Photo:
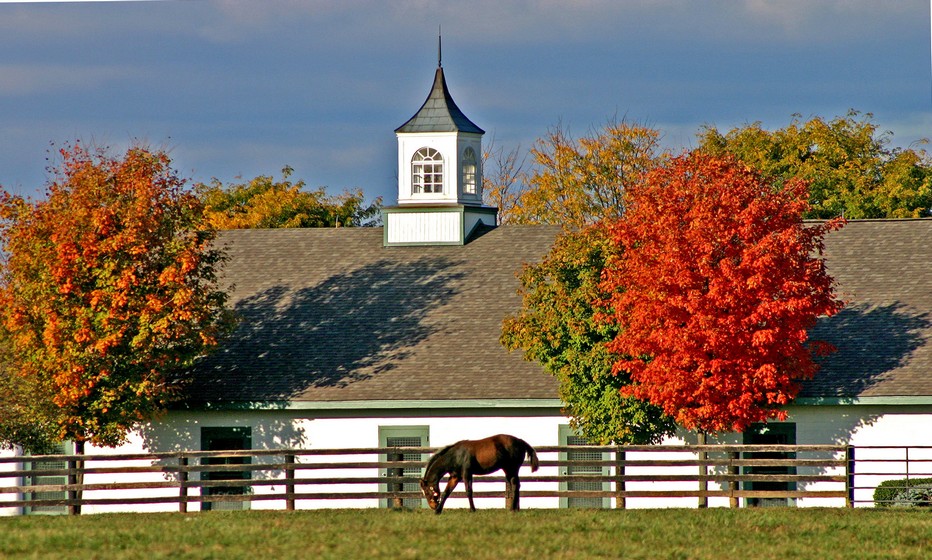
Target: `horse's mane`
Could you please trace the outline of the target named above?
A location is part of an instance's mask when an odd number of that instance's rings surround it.
[[[435,463],[445,455],[455,444],[451,444],[442,448],[435,453],[429,460],[426,466],[424,471],[425,475],[430,472]]]

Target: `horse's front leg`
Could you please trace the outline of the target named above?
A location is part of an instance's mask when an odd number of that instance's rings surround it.
[[[442,511],[444,504],[447,499],[459,482],[459,477],[453,474],[450,474],[447,484],[436,508],[435,513],[439,515]]]

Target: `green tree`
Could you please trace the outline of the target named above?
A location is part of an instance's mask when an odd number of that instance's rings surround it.
[[[0,448],[10,448],[16,445],[22,446],[26,452],[39,454],[50,451],[59,439],[58,432],[57,411],[53,403],[53,395],[39,384],[39,380],[19,375],[6,365],[0,364]]]
[[[259,176],[246,183],[225,186],[215,178],[210,184],[197,184],[195,190],[207,209],[209,225],[217,229],[335,227],[340,226],[348,227],[372,225],[379,220],[382,206],[381,198],[377,198],[372,204],[366,205],[362,191],[357,189],[334,196],[327,195],[325,189],[306,190],[304,181],[291,182],[290,177],[293,170],[286,166],[282,171],[282,180],[276,181],[270,176]]]
[[[773,131],[764,130],[759,122],[733,129],[723,134],[713,126],[704,127],[698,135],[701,149],[713,155],[732,154],[780,183],[795,177],[808,182],[810,208],[804,217],[826,219],[841,216],[852,219],[867,218],[900,218],[928,216],[932,207],[932,159],[924,150],[891,148],[892,132],[879,133],[872,115],[851,110],[844,116],[827,121],[817,116],[805,122],[797,114],[787,127]]]
[[[539,362],[558,379],[560,395],[574,429],[592,443],[642,444],[659,442],[663,437],[673,433],[675,426],[670,417],[663,415],[660,408],[631,397],[622,396],[621,389],[631,382],[625,373],[612,374],[612,366],[616,359],[605,346],[617,336],[617,328],[598,318],[610,310],[602,303],[610,295],[603,291],[600,282],[607,258],[614,250],[606,226],[599,224],[562,235],[541,263],[526,265],[521,274],[523,305],[519,313],[504,320],[501,342],[510,350],[522,349],[526,360]]]
[[[213,245],[214,231],[205,228],[203,206],[171,168],[167,154],[134,147],[118,158],[101,149],[89,150],[78,144],[61,150],[62,162],[47,188],[47,199],[33,202],[4,192],[0,201],[0,243],[6,262],[0,278],[0,324],[4,340],[2,362],[9,372],[26,380],[17,387],[27,394],[51,397],[58,438],[74,440],[77,453],[83,452],[85,442],[109,446],[120,445],[130,429],[160,412],[180,392],[174,376],[215,346],[230,324],[225,293],[218,288],[217,274],[224,255]],[[19,383],[7,373],[6,382]]]

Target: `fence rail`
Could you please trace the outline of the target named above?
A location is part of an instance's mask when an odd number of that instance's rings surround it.
[[[353,501],[359,507],[415,507],[421,503],[417,474],[436,447],[384,447],[380,448],[251,450],[101,455],[54,455],[0,458],[0,512],[8,508],[38,512],[66,511],[73,514],[92,508],[176,504],[179,511],[186,512],[193,503],[205,510],[245,503],[275,501],[287,510]],[[671,504],[662,500],[680,500],[672,505],[708,507],[711,499],[720,501],[715,505],[792,505],[798,500],[826,500],[849,507],[873,502],[872,490],[883,480],[932,477],[932,447],[789,445],[573,446],[537,446],[541,469],[536,474],[522,468],[522,499],[549,499],[549,507],[630,507],[629,500],[649,500],[648,508]],[[492,476],[475,478],[475,498],[504,498],[504,477]],[[403,460],[417,454],[422,460]]]

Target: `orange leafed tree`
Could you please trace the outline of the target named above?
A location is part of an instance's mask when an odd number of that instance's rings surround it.
[[[801,216],[808,208],[806,183],[793,179],[777,187],[734,158],[709,156],[698,152],[678,157],[650,173],[644,182],[627,188],[627,213],[615,224],[613,236],[620,249],[604,274],[605,291],[612,293],[610,319],[616,322],[620,332],[608,347],[619,356],[614,371],[630,373],[632,384],[622,389],[623,393],[647,400],[660,407],[683,427],[707,432],[744,431],[751,423],[785,418],[782,408],[798,394],[800,380],[811,378],[818,370],[813,354],[831,351],[828,345],[809,340],[807,333],[819,316],[834,314],[842,308],[820,255],[823,236],[842,222],[803,223]]]
[[[160,411],[178,392],[172,375],[214,346],[230,322],[223,292],[218,289],[217,275],[223,256],[213,245],[214,232],[202,228],[205,213],[199,200],[184,189],[184,183],[171,168],[167,154],[134,146],[120,158],[78,144],[61,150],[62,163],[49,183],[44,201],[30,201],[4,193],[0,202],[3,221],[0,237],[6,261],[0,285],[0,317],[6,341],[4,361],[19,374],[34,381],[54,398],[60,437],[76,441],[79,453],[86,441],[101,445],[119,445],[133,426]]]

